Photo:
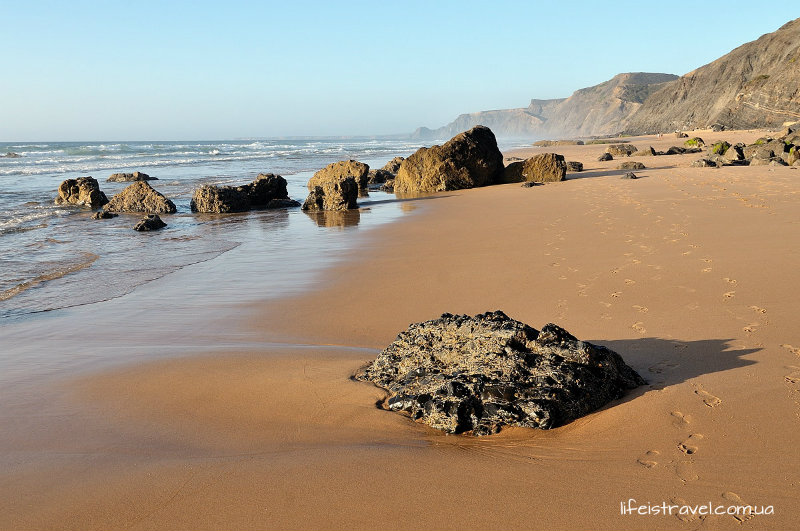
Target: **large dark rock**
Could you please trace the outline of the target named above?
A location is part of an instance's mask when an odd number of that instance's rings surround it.
[[[619,164],[618,169],[623,170],[639,170],[646,169],[646,167],[643,163],[636,161],[627,161]]]
[[[141,232],[158,230],[168,225],[157,215],[155,214],[150,214],[141,220],[134,226],[134,230]]]
[[[287,182],[282,176],[271,174],[259,174],[253,182],[239,186],[204,185],[194,191],[190,206],[192,212],[209,213],[223,213],[242,212],[257,208],[277,208],[293,206],[299,206],[298,202],[289,199],[287,191]]]
[[[566,168],[568,172],[581,172],[585,169],[582,162],[574,161],[567,161],[566,164]]]
[[[496,138],[491,130],[484,126],[478,126],[457,135],[443,145],[420,149],[402,162],[395,178],[394,189],[396,193],[407,194],[444,191],[477,187],[495,184],[502,181],[504,168],[502,155],[497,146]]]
[[[111,174],[107,180],[107,182],[132,182],[141,181],[158,180],[158,177],[152,177],[147,174],[137,171],[132,172],[134,173],[117,173]]]
[[[369,165],[353,160],[347,160],[329,164],[324,168],[316,172],[307,184],[309,191],[313,191],[318,186],[322,186],[326,183],[343,180],[349,177],[353,178],[360,189],[365,189],[368,184]]]
[[[176,213],[176,208],[173,202],[154,189],[145,181],[137,181],[126,187],[120,192],[112,197],[104,209],[109,212],[139,212],[165,214]]]
[[[80,177],[76,179],[68,179],[62,182],[58,189],[58,195],[55,200],[55,204],[59,205],[68,204],[90,207],[94,209],[101,207],[109,202],[106,196],[100,189],[97,180],[91,177]]]
[[[474,316],[443,314],[441,318],[411,325],[371,363],[359,370],[355,376],[359,380],[370,381],[389,392],[383,406],[390,410],[406,412],[411,418],[447,432],[485,435],[497,432],[505,425],[547,429],[563,425],[600,408],[645,382],[634,370],[627,366],[619,355],[605,347],[580,341],[558,326],[548,323],[540,332],[497,311]]]
[[[504,173],[503,182],[508,183],[528,181],[529,182],[556,182],[564,180],[567,172],[567,164],[562,155],[551,153],[541,153],[520,162],[513,162],[506,167]]]

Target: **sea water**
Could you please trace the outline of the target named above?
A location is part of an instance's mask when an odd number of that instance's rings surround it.
[[[202,215],[190,213],[189,204],[193,190],[204,184],[246,184],[260,173],[276,173],[287,179],[289,196],[302,202],[307,194],[306,183],[315,171],[334,161],[356,159],[378,169],[395,156],[407,156],[421,146],[408,141],[359,139],[277,139],[204,142],[67,142],[0,143],[0,154],[17,153],[19,158],[0,158],[0,322],[41,312],[90,304],[124,296],[142,285],[193,264],[211,260],[242,245],[257,243],[259,250],[271,249],[269,262],[261,266],[278,276],[282,269],[286,278],[278,292],[302,285],[305,277],[299,273],[324,260],[324,248],[337,246],[336,232],[346,227],[370,227],[398,217],[401,211],[390,195],[376,190],[360,200],[361,210],[337,217],[305,213],[298,209],[262,211],[228,215]],[[168,228],[154,233],[137,233],[131,228],[142,215],[124,214],[109,220],[92,220],[89,208],[54,205],[58,185],[65,179],[92,175],[109,198],[131,183],[105,182],[111,173],[140,171],[158,179],[149,183],[176,204],[178,213],[163,216]]]

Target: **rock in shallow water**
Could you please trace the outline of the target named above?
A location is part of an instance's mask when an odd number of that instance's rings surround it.
[[[604,347],[580,341],[558,326],[548,323],[540,332],[497,311],[474,316],[443,314],[441,318],[411,325],[371,363],[359,370],[354,378],[372,382],[390,393],[383,406],[394,411],[404,411],[414,419],[449,433],[469,433],[480,435],[495,433],[505,425],[547,429],[568,423],[599,408],[645,382],[618,354]]]
[[[162,228],[167,226],[159,216],[154,214],[152,214],[147,216],[141,220],[134,226],[134,230],[141,232],[148,231],[158,230]]]

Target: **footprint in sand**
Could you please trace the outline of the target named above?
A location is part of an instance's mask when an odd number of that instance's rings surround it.
[[[646,330],[644,326],[644,323],[640,322],[637,322],[630,326],[641,334],[645,334]]]
[[[676,468],[676,474],[682,481],[687,482],[694,481],[698,479],[699,477],[695,471],[693,463],[690,461],[682,461],[677,463]]]
[[[683,522],[691,522],[696,521],[703,518],[703,517],[697,514],[693,514],[689,512],[685,514],[680,514],[679,512],[675,514],[676,518]],[[685,499],[678,497],[671,497],[670,500],[671,505],[684,506],[688,506],[689,504]]]
[[[767,312],[768,311],[764,308],[759,307],[755,305],[748,307],[755,312],[763,314]]]
[[[709,258],[703,258],[700,260],[706,263],[711,263],[713,260]]]
[[[658,463],[655,459],[661,454],[658,450],[649,450],[642,456],[637,459],[637,463],[638,463],[646,468],[652,468],[658,465]]]
[[[628,285],[632,285],[636,283],[636,281],[631,279],[625,279],[624,282]]]
[[[727,277],[723,278],[724,281],[730,284],[736,284],[737,282],[737,280]]]
[[[759,323],[751,323],[741,329],[748,334],[752,334],[753,333],[757,330]]]
[[[647,307],[638,305],[633,305],[632,307],[638,311],[642,313],[646,313],[650,310]]]
[[[617,298],[621,296],[622,294],[622,292],[621,291],[618,291],[611,293],[611,297]]]
[[[739,506],[743,506],[747,505],[738,494],[728,491],[722,494],[722,498],[728,501],[732,505]],[[755,517],[755,514],[733,514],[732,517],[740,523],[743,523]]]
[[[680,428],[685,428],[690,424],[692,419],[691,415],[685,415],[681,412],[676,410],[670,413],[673,418],[672,422],[673,426]]]
[[[795,347],[789,344],[783,344],[780,346],[787,349],[791,352],[796,355],[800,356],[800,347]]]
[[[696,385],[694,392],[696,394],[700,397],[706,406],[712,408],[717,406],[721,404],[722,400],[718,397],[710,393],[703,389],[700,385]]]
[[[710,267],[709,267],[702,269],[701,272],[706,273],[708,273],[712,271],[712,268]]]
[[[697,443],[704,438],[702,434],[696,433],[690,435],[687,439],[682,442],[678,444],[678,448],[686,455],[692,455],[698,452],[698,448]]]
[[[666,360],[659,362],[648,368],[648,371],[652,373],[659,374],[667,370],[671,370],[679,366],[679,364],[670,362]]]
[[[792,384],[796,384],[800,383],[800,367],[792,366],[787,366],[786,368],[792,371],[792,372],[785,376],[786,382]]]
[[[725,293],[724,292],[723,297],[725,299],[732,299],[735,295],[735,291],[730,291]]]

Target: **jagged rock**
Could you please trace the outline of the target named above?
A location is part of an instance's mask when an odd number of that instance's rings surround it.
[[[161,220],[159,216],[155,214],[150,214],[138,222],[133,228],[135,230],[140,232],[157,230],[167,226],[167,224]]]
[[[710,129],[714,132],[720,132],[726,129],[724,125],[716,123],[712,125],[711,125]]]
[[[710,149],[711,153],[719,155],[724,155],[731,146],[731,144],[726,141],[720,141],[713,144]]]
[[[353,209],[358,208],[357,201],[359,187],[353,177],[349,177],[339,180],[328,180],[319,185],[315,186],[310,192],[302,207],[303,210],[318,210],[333,211]]]
[[[694,137],[687,140],[685,141],[684,145],[688,147],[702,147],[706,144],[705,143],[702,138],[698,137]]]
[[[788,166],[787,162],[780,157],[762,158],[755,157],[750,160],[749,165],[752,166],[770,165],[771,166]]]
[[[705,157],[695,161],[691,163],[690,167],[711,167],[716,168],[722,166],[722,164],[719,164],[718,161],[713,159],[709,157]]]
[[[646,167],[643,163],[636,161],[628,161],[621,163],[618,167],[618,169],[623,170],[639,170],[646,169]]]
[[[393,193],[394,191],[394,179],[387,179],[387,181],[381,186],[381,190],[388,193]]]
[[[638,151],[636,147],[630,144],[623,143],[621,144],[614,144],[610,145],[606,148],[606,152],[610,154],[615,157],[622,156],[629,156],[636,151]]]
[[[299,206],[297,201],[292,200],[288,197],[286,180],[282,176],[271,174],[259,174],[255,180],[249,184],[238,186],[228,186],[204,185],[194,191],[190,206],[192,212],[211,213],[223,213],[242,212],[257,208],[265,208],[269,209]]]
[[[4,155],[0,155],[0,158],[21,158],[22,156],[14,152],[8,152]]]
[[[89,176],[75,179],[68,179],[62,182],[58,189],[58,195],[55,200],[55,204],[59,205],[66,204],[71,204],[81,206],[87,206],[95,209],[101,207],[109,202],[106,196],[100,189],[97,180]]]
[[[774,157],[775,155],[774,151],[770,148],[759,144],[752,144],[743,148],[743,154],[746,159],[763,159],[768,160]]]
[[[137,171],[131,173],[117,173],[111,174],[107,181],[108,182],[132,182],[141,181],[158,180],[158,177],[152,177],[147,174]]]
[[[609,153],[606,152],[599,156],[597,160],[602,162],[605,161],[609,161],[613,160],[613,156]]]
[[[104,211],[105,210],[100,210],[96,212],[91,216],[91,218],[97,220],[106,219],[110,219],[116,217],[118,217],[118,214],[113,213]]]
[[[676,131],[675,133],[675,137],[680,139],[681,138],[688,138],[688,134],[682,132]]]
[[[369,165],[353,160],[334,162],[314,174],[307,184],[309,191],[313,191],[318,186],[322,186],[326,183],[336,181],[340,181],[349,177],[353,178],[359,188],[364,189],[368,186]]]
[[[568,172],[581,172],[585,169],[582,162],[572,161],[567,161],[566,164],[566,168]]]
[[[546,324],[540,332],[497,311],[474,316],[443,314],[439,319],[413,324],[403,332],[369,364],[355,374],[355,379],[372,382],[387,391],[388,395],[382,406],[392,411],[404,412],[413,419],[449,433],[470,433],[474,435],[486,435],[498,432],[504,425],[548,429],[566,424],[604,406],[645,382],[618,354],[605,347],[578,340],[563,329],[553,324]]]
[[[789,151],[785,159],[788,165],[792,165],[800,159],[800,147],[796,146],[792,146]]]
[[[392,172],[382,169],[378,169],[376,170],[369,170],[368,179],[368,185],[371,187],[385,183],[388,179],[392,179],[396,176]]]
[[[397,156],[390,161],[385,164],[381,169],[388,172],[392,173],[394,176],[398,172],[400,167],[402,163],[405,158],[401,156]]]
[[[154,189],[145,181],[136,181],[111,198],[106,207],[106,211],[113,212],[144,212],[149,213],[170,214],[176,212],[176,208],[173,202]]]
[[[647,147],[647,148],[635,151],[631,156],[656,156],[657,154],[656,150],[651,146]]]
[[[729,161],[736,162],[746,160],[743,152],[744,144],[736,144],[729,147],[725,152],[723,156]]]
[[[503,157],[497,146],[496,138],[489,128],[482,126],[477,126],[455,136],[443,145],[420,149],[402,162],[395,178],[394,192],[403,194],[433,192],[479,187],[503,182]]]
[[[567,168],[567,164],[564,160],[564,156],[553,153],[544,153],[535,155],[521,162],[513,162],[507,166],[504,173],[503,182],[509,183],[526,181],[541,182],[557,182],[565,179]]]
[[[631,172],[628,172],[621,176],[622,179],[638,179],[638,177],[635,173]]]

